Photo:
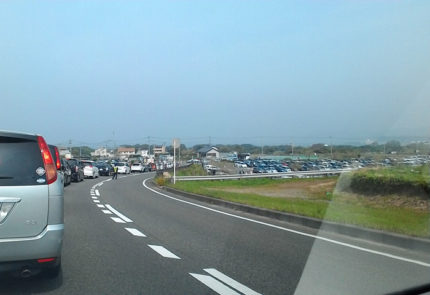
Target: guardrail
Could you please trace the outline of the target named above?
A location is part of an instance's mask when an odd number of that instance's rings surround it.
[[[296,171],[292,172],[272,173],[245,174],[221,175],[216,175],[214,176],[210,175],[206,176],[176,176],[176,181],[181,181],[204,180],[224,180],[235,179],[258,178],[278,178],[299,177],[320,176],[339,175],[339,174],[352,171],[357,169],[336,169],[338,170],[310,171]]]

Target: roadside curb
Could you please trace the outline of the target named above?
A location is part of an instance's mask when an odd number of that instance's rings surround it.
[[[306,217],[289,213],[280,212],[268,209],[264,209],[247,205],[227,201],[187,192],[164,186],[160,187],[151,179],[152,185],[161,189],[181,196],[208,203],[225,207],[236,210],[287,222],[311,228],[339,234],[383,244],[416,251],[429,252],[430,248],[430,239],[411,237],[399,234],[385,232],[380,230],[368,229],[352,225],[343,224]]]

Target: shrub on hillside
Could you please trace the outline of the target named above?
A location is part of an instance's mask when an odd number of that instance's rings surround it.
[[[415,195],[429,197],[430,189],[430,180],[427,166],[413,168],[409,167],[397,167],[361,170],[353,173],[351,177],[350,188],[353,192],[374,195],[398,194]]]

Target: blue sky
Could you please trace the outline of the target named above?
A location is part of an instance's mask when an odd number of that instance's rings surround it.
[[[180,137],[185,144],[206,143],[210,135],[213,143],[232,143],[279,144],[293,142],[323,142],[331,139],[338,142],[363,142],[367,139],[407,136],[430,137],[428,113],[430,108],[430,1],[289,1],[0,1],[0,129],[15,130],[40,133],[53,143],[75,142],[96,144],[113,139],[118,142],[144,143],[149,135],[153,141],[170,143],[172,137]]]

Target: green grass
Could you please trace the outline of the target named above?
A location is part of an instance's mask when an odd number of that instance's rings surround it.
[[[368,201],[366,197],[352,199],[347,197],[341,192],[335,192],[329,195],[329,198],[310,199],[302,198],[283,198],[263,196],[255,193],[247,193],[229,192],[225,190],[231,188],[256,187],[269,187],[278,185],[281,183],[290,183],[299,182],[305,184],[317,181],[319,179],[285,179],[279,180],[263,179],[250,179],[219,181],[183,181],[168,185],[180,190],[253,206],[263,208],[337,222],[361,226],[415,236],[425,237],[429,237],[429,226],[430,214],[426,211],[421,211],[411,208],[388,206],[381,208],[374,206]]]
[[[193,164],[189,166],[188,167],[179,169],[176,171],[176,175],[179,176],[202,176],[207,175],[207,173],[200,164]]]

